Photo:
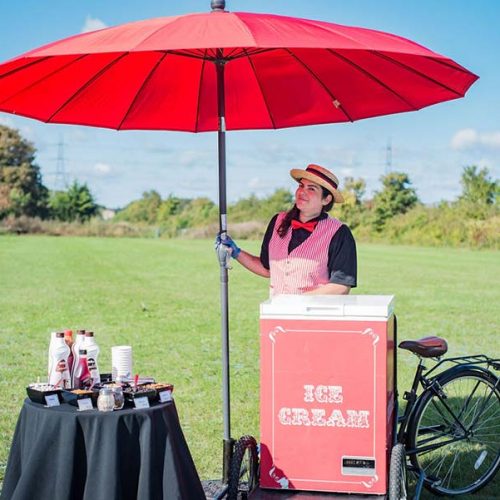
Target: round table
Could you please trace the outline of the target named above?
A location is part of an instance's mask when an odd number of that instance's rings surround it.
[[[128,409],[107,413],[100,412],[96,410],[78,411],[76,407],[65,404],[55,407],[48,408],[27,399],[24,403],[17,424],[10,453],[1,495],[1,500],[127,500],[206,499],[179,422],[174,402],[160,404],[144,409]]]

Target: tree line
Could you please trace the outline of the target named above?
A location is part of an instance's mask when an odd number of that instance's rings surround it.
[[[346,203],[334,207],[332,215],[348,224],[359,240],[431,245],[462,245],[478,247],[499,247],[500,221],[498,210],[499,182],[491,177],[488,169],[471,165],[463,168],[461,179],[462,192],[455,201],[444,201],[434,206],[427,206],[421,203],[408,175],[403,172],[392,172],[381,177],[381,188],[370,198],[366,198],[366,183],[362,178],[345,177],[343,193]],[[0,222],[23,217],[83,224],[97,220],[100,209],[87,185],[74,182],[65,190],[51,192],[43,185],[39,167],[35,163],[35,147],[16,130],[0,125]],[[180,236],[211,236],[218,227],[218,206],[208,198],[182,198],[171,194],[163,199],[155,190],[144,192],[140,199],[132,201],[97,231],[84,234]],[[253,195],[239,200],[228,207],[230,229],[235,237],[261,237],[270,218],[277,212],[290,209],[293,204],[293,194],[285,189],[277,189],[272,195],[263,198]],[[128,230],[116,232],[117,225]],[[66,225],[61,234],[69,230]]]
[[[499,193],[499,182],[491,178],[487,169],[472,165],[464,167],[461,178],[462,192],[455,201],[443,201],[434,206],[426,206],[420,201],[408,175],[403,172],[392,172],[381,177],[381,188],[370,198],[366,198],[366,184],[364,180],[346,177],[343,192],[345,203],[334,207],[331,214],[349,225],[358,239],[365,241],[383,241],[413,244],[485,247],[499,247],[500,221],[497,202]],[[133,201],[117,214],[116,220],[158,227],[159,232],[167,236],[177,236],[185,234],[208,236],[212,233],[195,230],[210,227],[213,234],[217,227],[218,217],[218,207],[208,198],[185,199],[170,195],[164,199],[155,191],[144,192],[141,199]],[[261,237],[270,218],[277,212],[290,209],[293,204],[293,195],[289,190],[277,189],[272,195],[262,198],[252,195],[228,206],[229,228],[234,236],[245,237]]]
[[[18,130],[0,125],[0,220],[10,217],[37,217],[43,219],[54,219],[62,221],[86,221],[98,214],[99,208],[88,186],[74,181],[67,189],[59,191],[51,191],[43,184],[39,166],[35,162],[36,149],[32,143],[22,137]]]

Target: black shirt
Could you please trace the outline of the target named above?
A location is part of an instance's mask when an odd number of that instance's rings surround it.
[[[328,252],[328,269],[331,283],[339,284],[351,287],[357,287],[357,261],[356,246],[354,238],[348,226],[342,225],[337,231],[330,242]],[[269,245],[275,226],[278,213],[271,220],[268,226],[262,242],[260,257],[260,261],[265,268],[269,270]],[[292,251],[307,239],[311,233],[305,229],[292,229],[292,234],[288,249],[288,254]],[[312,221],[318,221],[324,219],[329,215],[323,213]]]

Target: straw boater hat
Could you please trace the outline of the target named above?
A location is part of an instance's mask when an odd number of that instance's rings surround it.
[[[305,170],[299,169],[292,169],[290,172],[291,176],[298,182],[304,178],[318,184],[328,190],[333,196],[335,203],[343,203],[344,199],[338,190],[339,181],[333,173],[327,169],[318,165],[310,164]]]

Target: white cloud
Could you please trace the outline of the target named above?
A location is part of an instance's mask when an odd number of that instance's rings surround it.
[[[456,132],[451,141],[451,147],[456,150],[465,149],[469,148],[477,144],[478,140],[478,133],[473,129],[463,129]]]
[[[87,15],[85,22],[82,28],[81,33],[84,33],[99,30],[107,27],[107,25],[101,20],[97,18],[94,18],[89,15]]]
[[[492,149],[500,149],[500,131],[486,132],[481,133],[471,128],[463,129],[455,133],[451,140],[451,147],[456,150],[462,150],[480,146]]]
[[[112,169],[113,168],[109,165],[104,163],[96,163],[93,167],[94,172],[98,175],[101,176],[107,176],[111,173]]]
[[[497,149],[500,148],[500,131],[496,131],[498,132],[485,133],[481,135],[481,140],[482,144],[491,148]]]

